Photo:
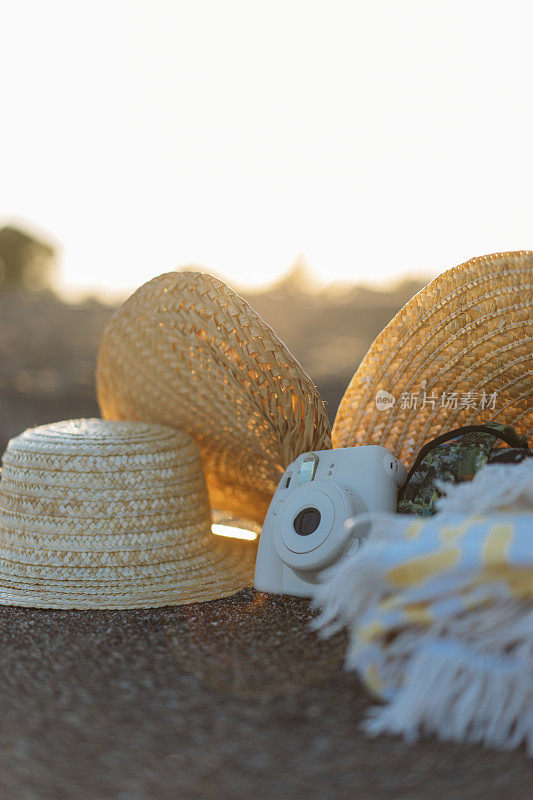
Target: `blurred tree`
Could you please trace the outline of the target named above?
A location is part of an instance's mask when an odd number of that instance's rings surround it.
[[[10,288],[37,291],[50,288],[56,265],[56,252],[52,246],[15,227],[6,226],[0,229],[0,289]]]

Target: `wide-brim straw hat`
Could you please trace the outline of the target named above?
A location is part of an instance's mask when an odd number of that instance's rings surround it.
[[[325,407],[314,384],[284,344],[244,300],[221,281],[205,273],[185,271],[166,273],[146,283],[115,313],[102,337],[97,366],[97,395],[103,418],[143,420],[175,427],[188,432],[200,445],[212,507],[262,523],[271,497],[286,466],[303,452],[331,448],[330,427]]]
[[[210,510],[199,449],[187,433],[141,422],[110,422],[94,419],[62,422],[31,429],[10,441],[4,455],[0,491],[0,604],[52,608],[134,608],[181,604],[229,596],[252,582],[255,547],[249,543],[212,535]]]
[[[334,447],[377,444],[388,448],[409,466],[423,445],[440,434],[460,426],[495,421],[515,426],[518,431],[530,435],[533,429],[532,382],[533,333],[531,314],[533,291],[533,252],[519,251],[475,258],[438,276],[406,304],[376,339],[352,379],[339,407],[332,433]]]

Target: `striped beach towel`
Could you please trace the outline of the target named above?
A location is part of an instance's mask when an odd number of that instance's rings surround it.
[[[533,458],[516,465],[494,464],[482,468],[471,482],[445,487],[446,495],[440,499],[436,516],[422,519],[414,516],[382,515],[374,519],[371,534],[361,548],[328,571],[316,594],[316,603],[322,612],[314,624],[325,636],[345,625],[349,629],[348,667],[356,670],[366,687],[383,703],[372,708],[363,726],[369,734],[401,734],[410,742],[427,733],[444,740],[482,744],[504,750],[522,746],[533,756]]]

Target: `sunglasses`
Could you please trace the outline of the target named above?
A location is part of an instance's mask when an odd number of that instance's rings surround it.
[[[471,480],[479,469],[486,464],[499,462],[516,463],[533,454],[528,448],[526,436],[516,432],[512,426],[505,426],[498,423],[490,423],[482,425],[464,426],[448,432],[427,443],[419,452],[403,486],[399,493],[398,513],[426,516],[436,513],[435,502],[443,493],[436,487],[439,481],[455,483]],[[508,448],[495,448],[498,441],[507,444]]]

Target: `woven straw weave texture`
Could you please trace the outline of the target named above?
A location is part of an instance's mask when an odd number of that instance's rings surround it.
[[[145,420],[185,429],[200,445],[212,507],[262,523],[270,500],[285,467],[302,452],[331,448],[330,429],[324,405],[314,384],[290,352],[245,300],[219,280],[207,274],[187,271],[164,274],[142,286],[114,315],[101,341],[97,370],[97,394],[103,418]]]
[[[4,456],[0,493],[0,604],[55,608],[120,608],[151,607],[214,599],[231,594],[252,582],[255,549],[245,543],[216,536],[211,533],[210,512],[199,448],[186,433],[137,422],[105,422],[101,420],[75,420],[34,428],[11,440]]]
[[[440,434],[459,426],[494,421],[514,425],[518,431],[531,436],[533,429],[532,384],[533,331],[531,313],[533,293],[533,252],[522,251],[479,257],[441,274],[406,304],[374,342],[351,381],[340,405],[333,429],[333,447],[375,444],[386,446],[408,466],[424,444]],[[375,401],[379,390],[390,393],[395,403],[380,410]]]

